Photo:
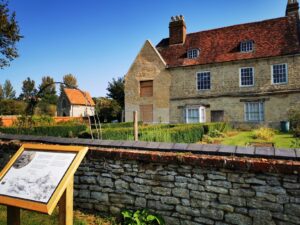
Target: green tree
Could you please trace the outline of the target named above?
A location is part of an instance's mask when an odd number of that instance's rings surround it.
[[[0,115],[22,115],[24,112],[26,107],[26,103],[23,101],[19,101],[10,99],[0,100]]]
[[[4,94],[2,85],[0,83],[0,99],[1,101],[4,97]]]
[[[16,93],[10,81],[11,80],[6,80],[3,87],[3,93],[4,99],[11,99],[15,98]]]
[[[6,66],[9,66],[10,61],[18,57],[18,53],[17,51],[16,44],[22,37],[20,34],[19,27],[17,22],[15,18],[16,17],[15,12],[10,13],[8,6],[7,1],[3,0],[0,0],[0,68],[2,68]]]
[[[99,118],[101,122],[110,122],[114,120],[118,120],[119,118],[119,114],[121,110],[121,108],[117,101],[114,100],[109,98],[101,97],[93,100],[96,102],[96,111],[98,114]]]
[[[39,96],[43,99],[41,100],[49,104],[57,104],[57,100],[58,98],[56,94],[56,88],[53,77],[48,76],[44,76],[43,78],[42,76],[42,81],[40,85],[39,86]]]
[[[108,90],[107,97],[108,97],[118,102],[118,103],[123,110],[124,108],[124,101],[125,97],[124,90],[124,78],[122,77],[116,78],[118,79],[113,78],[112,82],[110,82],[108,83],[107,92]]]
[[[35,87],[35,81],[30,79],[29,76],[27,79],[23,81],[22,90],[22,92],[19,98],[22,99],[28,100],[33,97],[37,94],[37,91]]]
[[[60,91],[62,92],[64,87],[69,88],[78,88],[78,85],[77,80],[75,76],[71,74],[66,74],[68,75],[63,76],[63,83],[66,85],[60,85]]]

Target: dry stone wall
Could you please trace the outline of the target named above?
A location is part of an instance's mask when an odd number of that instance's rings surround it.
[[[162,215],[165,219],[168,225],[198,225],[203,224],[226,225],[295,225],[300,223],[300,150],[294,149],[287,150],[268,148],[242,148],[208,145],[194,145],[155,143],[155,148],[154,143],[94,141],[77,139],[8,135],[0,134],[0,140],[17,140],[43,143],[83,145],[89,146],[90,150],[75,175],[74,195],[75,207],[82,209],[112,215],[118,215],[122,209],[136,209],[147,208]],[[11,143],[5,142],[0,143],[0,170],[19,147],[21,142]]]
[[[83,163],[76,174],[75,181],[75,205],[80,208],[116,215],[124,208],[129,209],[148,208],[164,216],[169,225],[188,225],[211,224],[221,225],[230,224],[249,225],[254,224],[265,225],[263,224],[277,225],[300,224],[300,180],[299,175],[288,175],[272,173],[262,173],[242,172],[234,170],[201,168],[197,166],[162,163],[149,163],[133,160],[94,159],[90,158]]]

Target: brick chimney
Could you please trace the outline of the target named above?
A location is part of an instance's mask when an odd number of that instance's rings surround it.
[[[288,2],[286,10],[286,16],[295,16],[299,18],[299,4],[297,0],[288,0]]]
[[[171,20],[169,24],[169,43],[170,45],[179,44],[184,44],[186,37],[186,25],[184,19],[185,18],[181,15],[179,16],[171,17]]]

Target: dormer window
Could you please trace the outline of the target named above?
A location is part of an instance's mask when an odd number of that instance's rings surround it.
[[[200,50],[198,49],[190,49],[189,51],[188,49],[187,56],[189,59],[193,59],[199,57]]]
[[[254,42],[251,40],[246,40],[248,41],[244,41],[240,43],[240,51],[243,52],[252,52],[254,49]]]

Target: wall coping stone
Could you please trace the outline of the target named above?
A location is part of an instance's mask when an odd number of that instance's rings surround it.
[[[78,145],[82,145],[90,147],[115,148],[143,150],[163,152],[172,152],[187,153],[200,154],[222,156],[229,156],[248,157],[255,158],[278,159],[285,159],[289,160],[300,161],[300,149],[287,149],[268,147],[250,147],[229,146],[215,145],[193,144],[172,143],[154,142],[146,142],[126,141],[104,140],[98,140],[75,138],[66,138],[46,136],[20,135],[10,134],[6,134],[0,133],[0,140],[14,140],[36,142],[41,142],[51,144],[64,144],[68,145],[73,144]]]

